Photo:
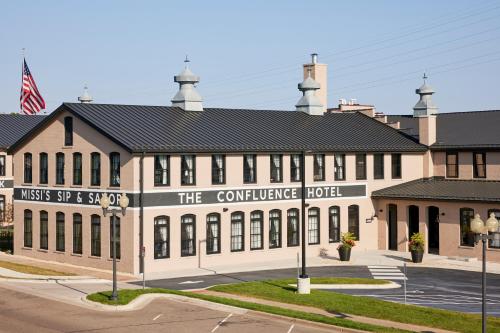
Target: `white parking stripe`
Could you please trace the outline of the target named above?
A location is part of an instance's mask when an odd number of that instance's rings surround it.
[[[397,266],[379,266],[374,265],[370,266],[366,266],[370,269],[373,268],[377,269],[378,268],[384,268],[382,269],[389,268],[397,268]]]
[[[211,333],[215,332],[220,326],[222,324],[227,320],[234,314],[230,313],[229,315],[217,324],[217,326],[212,329]]]
[[[294,324],[292,324],[288,331],[287,332],[287,333],[291,333],[294,327]]]
[[[153,321],[156,321],[160,316],[161,318],[162,314],[158,314],[154,319],[153,317]]]

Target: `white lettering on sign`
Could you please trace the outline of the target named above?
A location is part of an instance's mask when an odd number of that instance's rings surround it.
[[[5,188],[4,181],[5,180],[0,180],[0,188]]]

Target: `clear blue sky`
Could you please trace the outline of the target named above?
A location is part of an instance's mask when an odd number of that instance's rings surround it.
[[[436,90],[435,101],[442,112],[490,109],[500,109],[500,1],[483,0],[475,1],[452,0],[388,1],[189,1],[11,1],[1,0],[0,23],[0,112],[18,112],[21,68],[21,48],[26,47],[28,64],[47,103],[47,112],[51,111],[65,101],[76,101],[86,82],[96,103],[168,105],[177,88],[172,77],[182,69],[185,54],[189,54],[192,70],[202,78],[198,87],[206,106],[217,107],[293,109],[300,96],[297,85],[301,80],[301,64],[308,61],[310,52],[319,52],[319,61],[329,64],[329,106],[335,106],[339,98],[356,98],[361,103],[374,104],[379,111],[389,114],[408,114],[417,100],[414,90],[421,85],[424,70],[429,74],[429,82]]]

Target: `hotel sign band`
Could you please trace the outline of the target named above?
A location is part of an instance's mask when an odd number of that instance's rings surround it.
[[[0,178],[0,189],[8,189],[13,188],[13,180],[11,179],[7,179],[1,180]]]
[[[239,188],[196,190],[185,191],[173,190],[149,192],[144,192],[144,207],[158,207],[202,205],[281,201],[297,200],[302,198],[301,187],[261,187],[259,188]],[[100,199],[103,193],[107,193],[112,205],[118,205],[121,194],[120,192],[52,188],[24,187],[14,187],[14,199],[20,201],[57,204],[64,204],[94,206],[100,206]],[[342,185],[327,185],[306,187],[306,199],[309,200],[366,197],[366,184],[344,184]],[[139,207],[139,193],[126,193],[130,201],[129,207]]]

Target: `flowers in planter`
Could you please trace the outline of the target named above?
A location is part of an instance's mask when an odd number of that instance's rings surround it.
[[[424,250],[425,244],[424,236],[423,234],[419,232],[420,233],[415,233],[410,237],[409,246],[410,250],[413,251],[418,251],[420,252]]]
[[[353,233],[349,232],[345,232],[347,233],[342,233],[341,238],[341,242],[338,246],[337,249],[346,248],[350,249],[356,245],[355,242],[356,238]]]

